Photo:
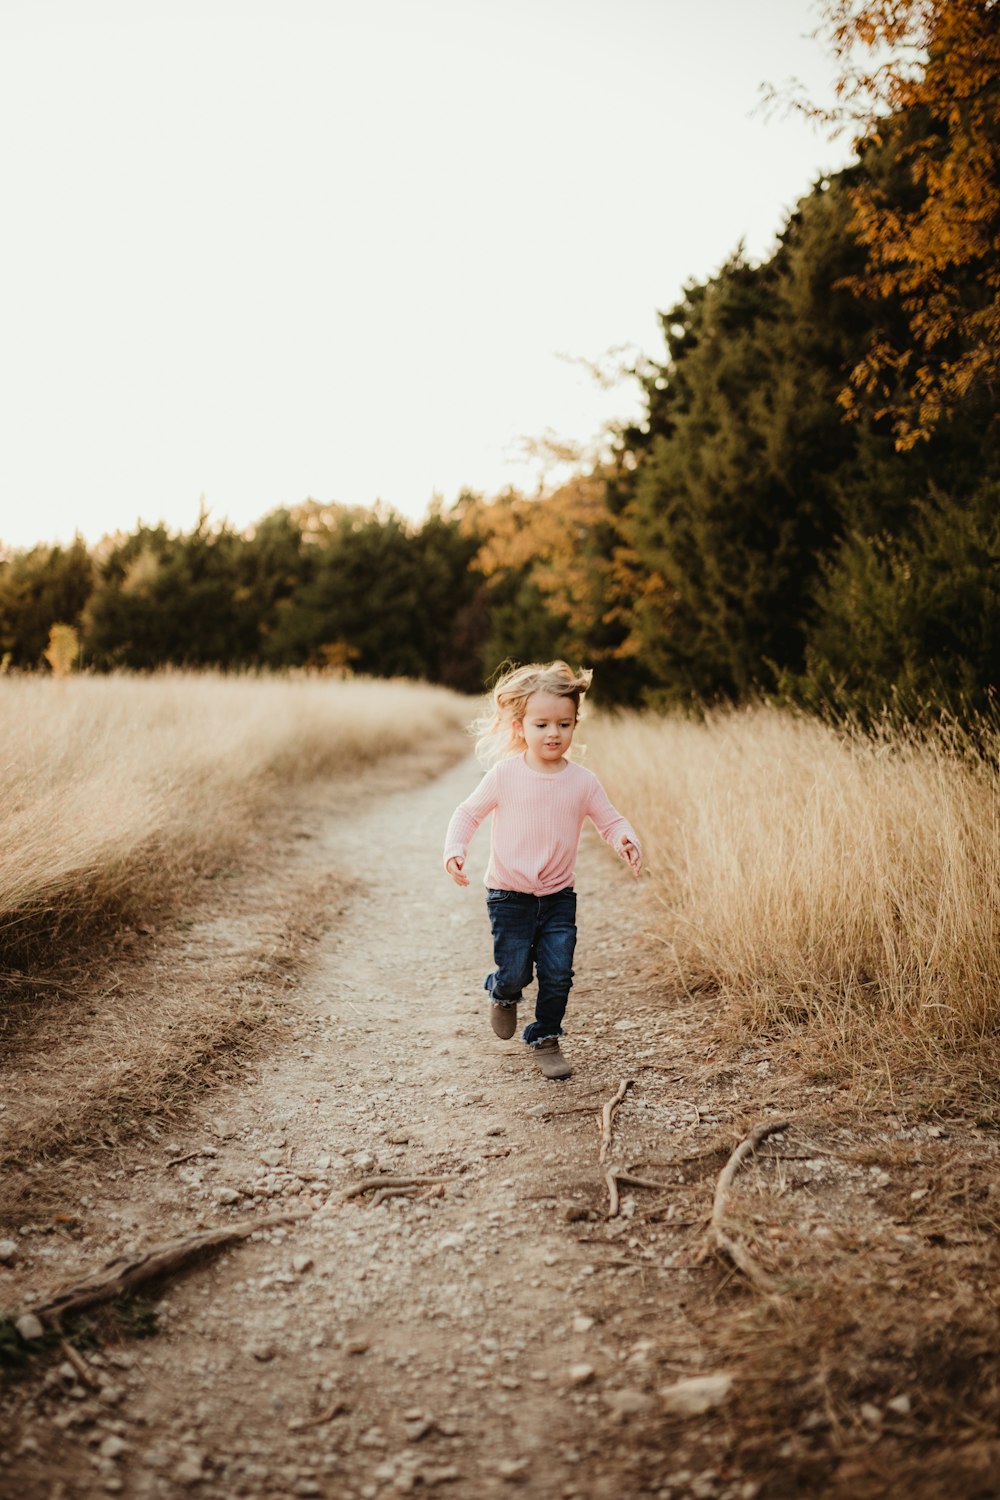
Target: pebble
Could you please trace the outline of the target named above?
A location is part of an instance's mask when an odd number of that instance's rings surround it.
[[[589,1383],[594,1377],[595,1373],[594,1367],[587,1363],[578,1363],[570,1366],[567,1372],[570,1385],[579,1386]]]
[[[22,1340],[30,1341],[42,1338],[45,1332],[44,1326],[36,1315],[32,1313],[24,1313],[15,1322],[15,1327]]]
[[[204,1472],[204,1456],[195,1450],[190,1450],[174,1469],[171,1475],[175,1483],[188,1486],[198,1483],[202,1480]]]
[[[371,1172],[376,1167],[376,1159],[369,1151],[358,1151],[351,1155],[350,1160],[354,1166],[363,1172]]]
[[[313,1267],[314,1263],[312,1256],[305,1254],[299,1254],[294,1257],[292,1263],[293,1269],[297,1275],[302,1275]]]
[[[283,1157],[283,1151],[277,1148],[265,1148],[259,1153],[260,1159],[265,1165],[272,1167],[277,1167],[282,1163]]]
[[[592,1329],[594,1325],[594,1318],[588,1315],[581,1314],[574,1317],[572,1326],[575,1333],[582,1334],[586,1333]]]
[[[361,1355],[368,1351],[370,1346],[368,1340],[360,1337],[355,1337],[347,1339],[343,1346],[345,1352],[350,1355]]]
[[[11,1264],[16,1258],[18,1254],[19,1248],[16,1241],[9,1239],[2,1239],[0,1242],[0,1264]]]
[[[912,1407],[911,1399],[908,1395],[904,1394],[893,1398],[887,1403],[887,1409],[898,1415],[905,1416],[910,1414]]]
[[[713,1374],[691,1377],[660,1388],[659,1395],[662,1403],[668,1410],[683,1415],[697,1415],[708,1411],[724,1402],[729,1395],[733,1378],[731,1374],[720,1372]]]
[[[223,1186],[215,1189],[213,1196],[216,1202],[223,1204],[233,1204],[239,1201],[241,1197],[241,1193],[237,1190],[227,1186]]]
[[[104,1459],[117,1459],[128,1450],[129,1445],[122,1439],[113,1433],[101,1442],[98,1451]]]
[[[646,1414],[654,1408],[655,1403],[647,1393],[634,1389],[625,1388],[604,1393],[604,1400],[616,1420],[621,1421],[630,1416]]]

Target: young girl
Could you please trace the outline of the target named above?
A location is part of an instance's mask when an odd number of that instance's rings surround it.
[[[589,815],[605,840],[624,857],[637,877],[641,869],[641,851],[633,829],[611,804],[595,775],[567,759],[591,671],[573,672],[564,661],[520,666],[505,673],[492,689],[493,717],[481,722],[476,755],[489,769],[477,789],[456,810],[447,829],[444,866],[458,886],[470,885],[463,869],[470,839],[487,814],[492,813],[490,860],[485,879],[496,966],[483,983],[491,998],[491,1024],[497,1036],[508,1040],[516,1029],[517,1005],[535,969],[538,981],[534,1020],[524,1028],[523,1037],[546,1078],[565,1079],[572,1073],[558,1042],[573,976],[572,961],[576,942],[574,868],[584,818]]]

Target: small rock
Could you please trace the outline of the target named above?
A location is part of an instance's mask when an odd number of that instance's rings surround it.
[[[19,1248],[15,1240],[7,1239],[2,1239],[0,1242],[0,1264],[10,1265],[17,1257]]]
[[[108,1406],[113,1406],[119,1404],[123,1398],[124,1392],[122,1387],[110,1383],[103,1386],[99,1393],[98,1398],[101,1403]]]
[[[313,1258],[307,1254],[299,1254],[294,1257],[292,1263],[293,1269],[297,1275],[302,1275],[313,1267],[314,1263]]]
[[[614,1418],[621,1422],[628,1417],[647,1413],[653,1409],[655,1403],[650,1396],[639,1390],[626,1388],[605,1393],[604,1399]]]
[[[461,1477],[459,1469],[453,1465],[422,1469],[422,1478],[425,1486],[430,1487],[457,1482]]]
[[[204,1456],[196,1450],[189,1450],[172,1471],[172,1477],[175,1483],[188,1486],[200,1483],[204,1475]]]
[[[486,1137],[498,1137],[506,1134],[506,1126],[499,1124],[494,1124],[486,1128],[484,1133]]]
[[[112,1434],[101,1442],[98,1451],[103,1458],[113,1460],[118,1458],[128,1450],[129,1445],[117,1435]]]
[[[910,1194],[911,1201],[917,1202],[928,1196],[929,1190],[928,1188],[919,1188],[912,1191]]]
[[[356,1356],[366,1353],[370,1347],[369,1341],[361,1337],[357,1337],[346,1340],[343,1346],[345,1353]]]
[[[551,1107],[544,1104],[537,1104],[531,1107],[525,1112],[531,1117],[540,1119],[548,1116],[551,1112]]]
[[[315,1165],[318,1170],[324,1171],[330,1168],[332,1161],[330,1154],[324,1154],[317,1157],[315,1161]]]
[[[579,1363],[570,1366],[567,1372],[569,1381],[572,1386],[582,1386],[593,1380],[595,1373],[594,1367],[587,1363]]]
[[[594,1320],[592,1316],[580,1314],[574,1317],[572,1326],[575,1333],[582,1334],[587,1332],[594,1327]]]
[[[887,1404],[887,1409],[900,1416],[905,1416],[910,1414],[912,1407],[911,1399],[908,1395],[903,1394],[891,1399]]]
[[[860,1414],[863,1420],[870,1426],[876,1427],[881,1426],[883,1420],[883,1414],[880,1408],[874,1404],[869,1402],[861,1403],[860,1410]]]
[[[366,1173],[373,1171],[376,1165],[376,1159],[371,1152],[361,1150],[352,1154],[350,1160],[359,1170]]]
[[[282,1163],[283,1158],[283,1154],[282,1150],[273,1147],[262,1150],[259,1154],[260,1159],[266,1166],[277,1167]]]
[[[525,1476],[529,1467],[527,1458],[501,1460],[497,1463],[496,1471],[501,1478],[508,1481],[516,1481]]]
[[[434,1425],[433,1421],[425,1418],[411,1420],[404,1423],[404,1430],[407,1441],[413,1443],[418,1442],[433,1430]]]
[[[386,1138],[390,1144],[403,1145],[408,1144],[411,1138],[409,1132],[405,1130],[396,1130],[389,1133]]]
[[[237,1203],[241,1197],[240,1191],[227,1186],[223,1186],[215,1189],[213,1195],[215,1201],[221,1204],[227,1205]]]
[[[45,1333],[44,1326],[36,1315],[32,1313],[24,1313],[16,1320],[15,1327],[21,1338],[26,1341],[32,1341],[42,1338]]]
[[[662,1403],[668,1410],[681,1415],[695,1415],[703,1413],[723,1403],[728,1397],[732,1385],[733,1375],[722,1372],[709,1375],[691,1377],[660,1388],[659,1395]]]

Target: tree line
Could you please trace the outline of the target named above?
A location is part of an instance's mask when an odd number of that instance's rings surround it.
[[[561,656],[598,666],[601,698],[622,703],[692,704],[767,695],[856,715],[990,710],[1000,675],[1000,8],[991,0],[830,0],[825,13],[856,135],[856,162],[812,187],[785,224],[772,254],[755,264],[739,251],[661,316],[665,355],[640,372],[644,418],[616,434],[606,459],[542,496],[465,494],[413,524],[388,509],[306,505],[274,511],[244,533],[202,519],[188,534],[147,526],[95,546],[39,547],[0,560],[0,654],[9,666],[33,670],[43,662],[54,623],[77,629],[81,663],[95,670],[160,666],[321,667],[420,677],[475,692],[500,660]]]

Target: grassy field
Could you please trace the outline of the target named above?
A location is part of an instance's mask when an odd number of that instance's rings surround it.
[[[867,736],[764,707],[710,716],[705,722],[651,716],[598,719],[585,725],[591,765],[603,778],[614,801],[634,819],[644,841],[655,904],[650,927],[664,984],[717,992],[722,1022],[731,1034],[768,1032],[795,1039],[815,1061],[883,1063],[890,1080],[899,1070],[973,1057],[998,1029],[1000,989],[1000,837],[996,743],[974,750],[949,731]]]
[[[195,1086],[225,1079],[271,1035],[321,933],[335,921],[355,876],[338,861],[336,848],[305,858],[324,806],[353,807],[388,779],[419,781],[463,750],[467,701],[443,691],[401,682],[168,674],[145,678],[0,678],[0,783],[4,836],[0,845],[0,1056],[9,1088],[0,1110],[0,1220],[61,1191],[58,1165],[66,1153],[127,1139],[146,1119],[168,1117]]]
[[[173,892],[199,865],[241,845],[258,811],[279,789],[326,775],[346,775],[459,728],[467,716],[467,704],[454,694],[410,683],[353,680],[173,674],[148,677],[0,678],[0,792],[4,835],[0,859],[0,941],[10,954],[24,933],[71,921],[78,926],[123,899],[156,900]]]

